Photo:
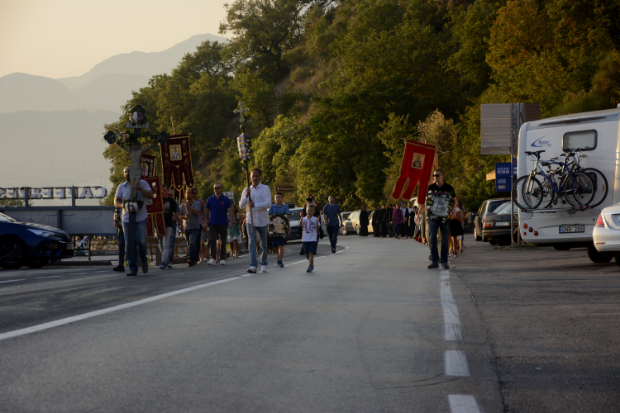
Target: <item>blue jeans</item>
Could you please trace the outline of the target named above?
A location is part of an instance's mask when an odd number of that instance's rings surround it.
[[[254,267],[258,266],[256,247],[256,234],[257,232],[260,238],[261,256],[261,260],[260,264],[266,267],[267,263],[268,254],[267,243],[268,225],[263,227],[254,227],[254,231],[251,230],[251,224],[247,222],[247,229],[250,239],[249,243],[250,257],[251,261],[250,265]]]
[[[339,226],[327,226],[327,230],[329,239],[330,240],[331,248],[334,249],[336,248],[338,232],[339,230]]]
[[[174,248],[176,239],[177,229],[177,222],[173,221],[171,238],[170,241],[170,251],[169,256],[166,262],[169,264],[172,263],[174,256]]]
[[[441,223],[437,220],[433,219],[429,219],[428,222],[430,241],[432,260],[433,263],[438,263],[439,259],[437,244],[437,235],[439,230],[441,230],[441,235],[442,239],[441,246],[441,259],[443,263],[448,264],[448,258],[449,234],[450,221],[448,219],[445,223]]]
[[[201,233],[200,226],[199,228],[187,229],[185,230],[185,234],[189,249],[189,260],[198,264],[200,247]]]
[[[141,220],[143,221],[136,222],[135,244],[138,249],[139,253],[140,262],[145,263],[147,262],[146,249],[146,220]],[[127,248],[129,244],[129,232],[128,234],[129,227],[129,223],[123,221],[123,231],[125,235],[125,241]],[[128,259],[129,270],[137,272],[138,268],[136,260]]]
[[[395,230],[396,237],[399,237],[400,235],[400,224],[393,224],[394,232]]]

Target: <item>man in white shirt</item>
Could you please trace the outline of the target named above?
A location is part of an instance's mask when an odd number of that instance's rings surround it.
[[[244,189],[241,196],[240,205],[241,209],[247,206],[251,207],[251,215],[248,211],[246,218],[247,231],[250,238],[249,246],[251,263],[247,273],[256,273],[258,265],[256,246],[256,237],[257,233],[260,238],[261,256],[261,272],[267,272],[267,238],[269,222],[269,216],[268,211],[271,204],[271,195],[269,187],[260,183],[261,177],[261,171],[257,168],[253,168],[251,175],[252,185],[248,188]],[[254,232],[251,228],[252,223],[254,224]]]
[[[154,198],[152,190],[146,181],[140,180],[135,186],[137,189],[137,199],[143,202],[142,207],[136,213],[136,223],[135,244],[138,249],[143,273],[148,273],[148,266],[146,254],[146,221],[147,217],[146,200]],[[130,166],[124,168],[124,174],[126,181],[119,185],[115,197],[115,208],[122,208],[123,214],[122,223],[125,239],[125,246],[129,245],[128,239],[129,233],[128,229],[129,223],[129,214],[125,208],[124,201],[129,200],[131,191],[130,174]],[[133,276],[137,275],[138,266],[136,260],[129,259],[128,261],[130,272],[127,276]]]

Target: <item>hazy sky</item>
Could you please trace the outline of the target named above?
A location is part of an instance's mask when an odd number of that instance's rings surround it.
[[[208,33],[218,35],[219,24],[225,16],[224,2],[232,3],[233,0],[0,0],[0,77],[15,72],[55,78],[78,76],[90,70],[94,65],[114,55],[135,51],[150,52],[162,51],[194,35]]]

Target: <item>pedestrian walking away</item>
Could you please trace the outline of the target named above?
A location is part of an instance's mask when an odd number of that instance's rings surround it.
[[[289,217],[290,213],[288,206],[282,203],[283,199],[283,194],[279,192],[275,194],[275,204],[271,205],[269,209],[270,223],[270,228],[269,233],[273,248],[275,248],[278,255],[278,260],[277,265],[280,267],[284,267],[283,261],[284,247],[286,244],[291,232]]]
[[[215,194],[208,198],[205,206],[207,226],[209,235],[210,253],[209,265],[215,265],[216,261],[218,238],[220,247],[220,265],[225,265],[226,253],[226,248],[229,228],[233,227],[228,217],[231,212],[231,204],[230,199],[222,194],[222,187],[220,183],[216,183],[213,188]]]
[[[441,232],[441,256],[442,264],[444,269],[449,269],[448,260],[448,252],[450,221],[450,214],[452,210],[455,198],[455,192],[453,187],[444,181],[444,173],[440,168],[433,173],[434,183],[429,186],[425,205],[421,206],[420,211],[427,211],[429,239],[431,252],[431,263],[428,268],[439,268],[439,255],[437,245],[437,233]]]
[[[394,232],[397,239],[401,238],[401,232],[403,220],[403,216],[402,211],[400,208],[394,208],[392,214],[393,218],[392,219]]]
[[[269,187],[260,183],[262,173],[260,169],[254,168],[251,173],[251,177],[252,183],[250,187],[244,189],[241,196],[240,207],[244,208],[248,207],[251,212],[246,213],[246,222],[249,239],[250,261],[249,273],[256,273],[258,265],[257,250],[256,245],[257,241],[256,237],[260,237],[261,272],[267,272],[268,259],[267,242],[267,237],[269,222],[269,215],[268,211],[271,204],[271,193]],[[254,228],[252,231],[252,223]]]
[[[173,222],[177,222],[180,228],[182,228],[182,224],[176,204],[175,200],[169,196],[170,189],[168,184],[164,183],[162,186],[162,203],[164,212],[163,213],[165,228],[165,232],[162,241],[163,246],[162,251],[162,261],[160,267],[162,269],[167,269],[172,260],[169,260],[170,254],[171,239],[177,235],[173,231]]]
[[[324,206],[323,211],[323,216],[326,222],[327,226],[327,230],[331,246],[332,253],[336,253],[337,237],[339,230],[343,225],[341,210],[339,205],[335,203],[335,198],[333,195],[329,195],[328,199],[329,203]]]
[[[170,240],[170,249],[169,254],[167,260],[168,264],[167,268],[172,268],[172,263],[175,256],[175,249],[176,237],[183,233],[182,224],[180,213],[179,215],[179,220],[173,220],[172,225],[172,232]],[[174,191],[171,187],[168,192],[168,197],[173,199],[175,206],[176,210],[180,212],[180,208],[178,202],[174,198]]]
[[[315,206],[309,203],[306,208],[306,215],[301,219],[302,235],[302,239],[305,255],[308,260],[308,267],[306,272],[312,272],[314,269],[314,257],[317,252],[319,219],[314,215],[315,211]]]
[[[458,253],[463,253],[462,242],[464,232],[463,223],[464,219],[463,212],[458,198],[455,198],[453,210],[450,213],[450,235],[452,238],[453,246],[453,250],[452,252],[455,258]]]
[[[148,182],[141,180],[133,186],[137,189],[137,200],[142,202],[142,206],[136,213],[135,242],[139,252],[139,258],[142,265],[143,274],[148,272],[148,263],[146,253],[146,225],[147,213],[145,199],[153,199],[153,194]],[[115,207],[123,209],[122,225],[125,238],[125,244],[129,246],[129,234],[128,230],[129,224],[129,214],[125,207],[125,201],[129,201],[131,196],[130,166],[124,168],[125,181],[118,186],[114,203]],[[136,258],[136,253],[133,259],[128,260],[130,272],[126,275],[131,276],[137,275],[138,268]]]
[[[200,220],[201,214],[201,205],[199,201],[195,199],[195,195],[191,188],[186,190],[186,200],[182,204],[180,208],[180,214],[184,221],[185,236],[187,241],[189,251],[188,258],[188,266],[192,267],[198,263],[201,238],[201,224]]]
[[[376,237],[380,237],[380,217],[381,211],[380,206],[377,206],[373,212],[371,221],[373,229],[373,236]]]
[[[368,235],[368,229],[369,223],[368,214],[366,210],[366,206],[364,205],[361,210],[360,212],[359,219],[360,231],[359,235],[363,237],[369,236]]]

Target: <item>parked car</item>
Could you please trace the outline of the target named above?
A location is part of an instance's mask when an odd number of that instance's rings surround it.
[[[474,220],[474,235],[476,241],[487,241],[484,237],[483,230],[483,226],[484,220],[487,214],[491,213],[499,207],[507,202],[510,203],[510,198],[496,198],[483,201],[479,208],[478,213]]]
[[[355,211],[351,212],[342,212],[343,222],[343,226],[340,231],[342,235],[346,235],[355,231],[354,220],[359,222],[359,211]]]
[[[31,223],[20,222],[0,212],[0,266],[5,269],[17,269],[25,265],[31,268],[41,268],[51,260],[56,259],[74,257],[74,252],[70,237],[66,232],[53,227]]]
[[[607,263],[614,257],[617,264],[620,266],[620,205],[616,204],[603,209],[597,219],[593,229],[593,247],[588,247],[587,251],[590,259],[596,263]]]
[[[303,211],[302,207],[298,208],[294,208],[290,209],[289,221],[291,228],[291,235],[289,240],[296,240],[301,239],[301,234],[299,224],[301,217],[301,211]]]
[[[512,232],[511,229],[510,222],[511,218],[510,209],[511,209],[510,202],[507,202],[498,207],[492,212],[487,214],[484,221],[482,233],[485,240],[495,245],[510,245],[511,241],[511,233],[518,229],[518,216],[517,218],[518,209],[517,205],[513,205],[513,221]]]

